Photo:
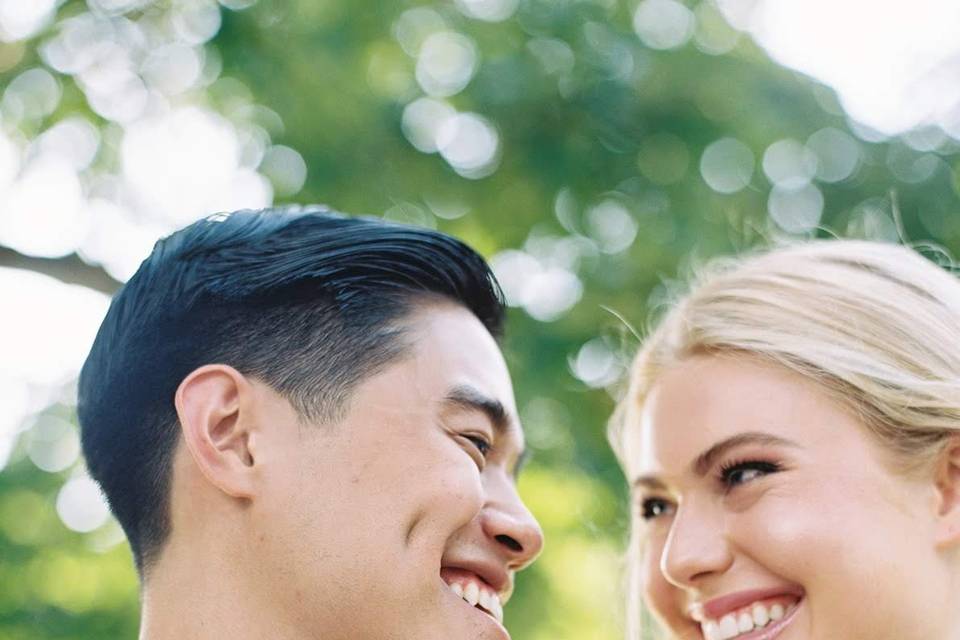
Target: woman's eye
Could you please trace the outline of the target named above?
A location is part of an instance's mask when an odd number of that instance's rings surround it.
[[[720,478],[723,485],[729,489],[746,483],[767,475],[780,471],[781,467],[777,463],[766,461],[745,461],[723,467],[720,472]]]
[[[668,501],[661,498],[647,498],[642,501],[641,506],[641,517],[645,520],[651,520],[667,514],[672,510],[672,504]]]

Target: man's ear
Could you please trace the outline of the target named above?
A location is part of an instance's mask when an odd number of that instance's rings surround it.
[[[250,498],[253,494],[253,467],[255,459],[251,404],[253,400],[253,390],[249,381],[235,369],[226,365],[212,364],[203,366],[191,372],[181,383],[175,395],[175,405],[185,443],[195,463],[209,481],[227,495],[237,498]]]
[[[946,547],[960,544],[960,434],[950,438],[941,452],[935,470],[935,478],[937,494],[937,517],[936,542],[939,547]]]

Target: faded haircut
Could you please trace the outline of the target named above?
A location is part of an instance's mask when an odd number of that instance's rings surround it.
[[[169,504],[172,462],[180,430],[173,400],[180,382],[194,369],[209,363],[226,364],[269,385],[290,402],[303,419],[313,422],[335,421],[356,385],[406,353],[409,347],[402,320],[428,299],[445,299],[464,306],[475,315],[495,338],[500,336],[504,314],[503,295],[487,264],[475,251],[454,238],[432,230],[387,223],[379,219],[351,217],[316,207],[312,208],[276,208],[215,215],[191,225],[158,242],[148,258],[114,298],[80,374],[78,408],[83,450],[91,476],[99,483],[129,541],[141,577],[155,561],[170,531]]]

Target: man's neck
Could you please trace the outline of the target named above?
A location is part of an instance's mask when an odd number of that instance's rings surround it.
[[[277,609],[258,597],[258,591],[248,581],[235,562],[226,563],[216,558],[191,558],[189,553],[180,553],[175,549],[167,549],[142,588],[140,640],[259,640],[266,637],[275,640],[304,640],[303,635],[277,615]]]

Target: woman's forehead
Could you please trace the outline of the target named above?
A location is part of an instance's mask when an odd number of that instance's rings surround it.
[[[731,439],[737,444],[771,444],[784,441],[826,445],[836,440],[841,423],[855,422],[836,401],[797,373],[752,357],[734,357],[710,355],[691,358],[665,372],[655,382],[641,405],[629,414],[624,436],[624,449],[632,478],[644,475],[677,475],[704,466],[696,463],[712,448]]]

